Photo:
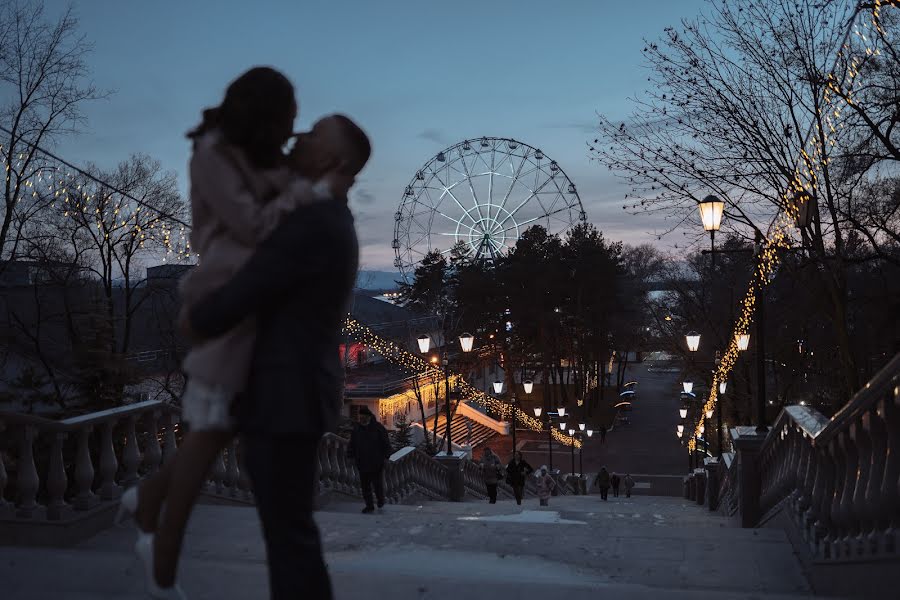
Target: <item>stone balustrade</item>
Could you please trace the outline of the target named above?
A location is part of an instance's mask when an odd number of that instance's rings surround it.
[[[160,401],[147,401],[61,420],[54,420],[20,413],[0,412],[0,519],[60,521],[76,517],[118,501],[123,490],[156,471],[175,454],[179,437],[179,408]],[[204,491],[244,501],[252,499],[249,483],[239,465],[239,447],[236,439],[218,456]]]
[[[180,437],[178,407],[158,401],[148,401],[62,420],[53,420],[20,413],[0,412],[0,522],[37,522],[73,520],[92,512],[109,514],[110,506],[117,503],[123,490],[158,470],[175,455]],[[414,496],[444,501],[452,497],[450,469],[420,450],[409,447],[396,452],[386,464],[384,472],[386,499],[392,503],[400,503]],[[333,434],[326,434],[321,441],[318,458],[320,494],[334,492],[357,497],[361,495],[360,480],[354,461],[347,456],[348,440]],[[213,465],[203,493],[249,504],[253,500],[250,483],[242,466],[239,437],[220,453]],[[460,464],[466,495],[478,498],[488,497],[480,466],[464,458]],[[500,494],[513,497],[512,489],[501,481]],[[525,494],[535,495],[534,482],[529,480]]]
[[[734,497],[745,498],[739,512],[753,511],[761,524],[780,511],[787,513],[817,560],[851,562],[900,557],[900,358],[899,354],[830,419],[807,406],[789,406],[781,412],[768,433],[751,453],[756,455],[751,469],[739,447],[737,460],[719,466],[721,509],[727,514],[734,509]],[[747,485],[759,490],[756,507],[745,501]],[[746,471],[755,472],[749,480]]]

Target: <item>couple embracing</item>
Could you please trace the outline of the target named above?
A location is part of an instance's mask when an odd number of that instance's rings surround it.
[[[340,114],[322,118],[307,133],[292,133],[298,110],[293,86],[283,74],[261,66],[244,73],[229,86],[221,105],[204,111],[201,124],[188,134],[193,143],[191,163],[192,244],[201,261],[181,283],[182,305],[180,328],[193,343],[184,365],[187,381],[182,400],[183,420],[189,427],[175,458],[123,496],[122,513],[133,517],[139,530],[135,550],[144,566],[151,598],[186,599],[175,578],[185,527],[196,498],[218,452],[240,432],[244,462],[252,484],[265,538],[272,599],[331,598],[331,589],[313,513],[317,452],[321,436],[334,427],[341,408],[343,371],[338,352],[340,332],[358,269],[358,243],[346,195],[370,155],[369,139],[355,123]],[[287,154],[282,150],[292,137],[295,141]]]

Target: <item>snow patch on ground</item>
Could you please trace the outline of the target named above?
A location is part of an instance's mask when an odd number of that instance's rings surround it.
[[[458,517],[458,520],[473,521],[508,522],[515,523],[546,524],[563,524],[586,525],[586,522],[561,518],[559,512],[553,511],[533,511],[525,510],[520,513],[508,515],[465,516]]]

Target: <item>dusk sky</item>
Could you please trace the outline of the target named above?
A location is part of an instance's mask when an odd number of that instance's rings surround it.
[[[362,268],[391,270],[393,217],[407,183],[421,165],[445,147],[467,138],[484,136],[513,137],[542,150],[561,165],[577,185],[588,217],[608,238],[632,243],[653,242],[670,247],[683,237],[677,233],[657,243],[653,233],[664,226],[659,218],[629,215],[622,210],[624,188],[587,155],[586,141],[592,138],[597,111],[617,121],[630,112],[627,98],[643,90],[647,76],[640,53],[645,38],[657,38],[665,27],[698,14],[704,0],[645,0],[639,3],[592,0],[558,2],[461,0],[451,2],[334,0],[328,1],[163,0],[152,2],[93,0],[74,3],[83,32],[96,48],[89,59],[97,86],[116,91],[109,99],[89,105],[87,131],[61,144],[60,153],[77,164],[92,162],[108,168],[136,151],[149,154],[177,173],[182,191],[188,189],[185,173],[190,147],[183,134],[197,122],[202,108],[218,103],[228,82],[248,67],[265,63],[284,71],[296,85],[301,105],[297,128],[305,128],[320,115],[342,111],[357,120],[372,137],[374,154],[350,198],[362,244]],[[48,2],[51,11],[63,10],[64,3]]]

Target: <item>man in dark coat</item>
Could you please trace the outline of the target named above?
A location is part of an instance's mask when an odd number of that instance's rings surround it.
[[[347,455],[355,460],[359,474],[365,506],[362,512],[366,514],[374,513],[375,508],[373,501],[373,486],[379,510],[385,505],[383,474],[384,462],[391,456],[391,445],[385,427],[375,420],[373,413],[364,405],[359,412],[359,421],[352,431]]]
[[[252,315],[257,318],[257,335],[246,392],[236,411],[246,466],[251,481],[266,543],[271,593],[273,600],[304,598],[328,599],[333,596],[313,515],[319,442],[323,434],[335,427],[343,402],[343,370],[339,353],[341,332],[358,269],[358,242],[346,195],[356,175],[368,159],[370,148],[365,134],[346,117],[328,117],[325,125],[298,137],[297,144],[302,145],[305,135],[326,138],[341,136],[354,142],[340,165],[313,163],[318,157],[312,154],[304,172],[313,180],[336,167],[330,183],[332,198],[300,207],[286,217],[229,282],[193,306],[181,328],[193,339],[213,338],[227,332]]]
[[[513,458],[507,465],[507,481],[513,489],[515,498],[518,505],[521,505],[524,493],[526,479],[534,470],[530,464],[524,460],[521,452],[516,451]]]

